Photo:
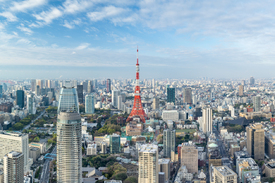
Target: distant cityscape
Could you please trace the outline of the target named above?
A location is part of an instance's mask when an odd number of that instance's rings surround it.
[[[139,72],[139,62],[137,58],[136,69],[136,79],[116,80],[112,79],[74,80],[46,80],[36,79],[17,81],[12,80],[1,81],[0,90],[0,126],[0,182],[9,183],[22,182],[27,183],[79,182],[88,183],[171,183],[194,182],[198,183],[215,182],[245,182],[252,183],[273,181],[275,170],[275,135],[274,130],[275,108],[274,80],[257,81],[252,77],[246,80],[170,80],[140,79]]]

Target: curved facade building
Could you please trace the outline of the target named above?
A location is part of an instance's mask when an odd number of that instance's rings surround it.
[[[81,116],[77,113],[62,112],[58,114],[57,127],[57,183],[81,183],[82,172],[81,169],[82,165],[81,138]]]
[[[60,112],[75,112],[79,113],[79,111],[78,98],[76,89],[73,87],[67,87],[63,86],[61,89],[59,97],[58,112],[57,110],[58,115]]]
[[[82,159],[81,136],[82,138],[81,129],[81,117],[79,113],[78,101],[77,94],[75,88],[70,88],[62,87],[60,94],[58,110],[57,125],[57,183],[82,183],[82,169],[81,171],[82,163]]]

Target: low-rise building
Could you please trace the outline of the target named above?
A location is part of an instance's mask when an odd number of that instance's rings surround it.
[[[37,160],[40,156],[40,149],[36,147],[30,147],[29,150],[29,158],[32,158],[34,163],[35,162],[37,161]]]
[[[97,144],[93,143],[95,144],[88,144],[87,150],[87,154],[85,155],[89,156],[93,155],[97,155]]]
[[[275,161],[273,158],[272,160],[265,164],[265,176],[268,177],[275,177]]]
[[[259,174],[259,168],[257,164],[254,159],[250,158],[239,158],[238,160],[237,158],[236,165],[236,172],[238,173],[239,179],[240,182],[244,182],[245,180],[245,174],[247,173],[251,173],[251,175],[256,176],[260,175]]]
[[[226,166],[215,166],[217,167],[213,167],[213,178],[215,183],[219,182],[220,183],[229,183],[227,182],[233,183],[237,183],[237,174],[232,170]]]
[[[129,136],[136,136],[141,135],[141,134],[143,130],[143,124],[139,123],[136,122],[136,121],[132,121],[126,125],[126,135]]]

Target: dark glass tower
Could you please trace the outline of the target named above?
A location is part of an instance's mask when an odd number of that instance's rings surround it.
[[[21,108],[25,107],[24,106],[24,91],[22,90],[17,90],[16,93],[16,104]]]

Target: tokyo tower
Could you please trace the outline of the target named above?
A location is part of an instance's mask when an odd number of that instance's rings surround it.
[[[136,73],[136,84],[135,89],[134,104],[131,112],[127,119],[127,122],[131,120],[134,117],[139,117],[142,122],[145,123],[145,121],[147,118],[147,116],[144,111],[142,106],[140,93],[139,78],[139,69],[138,52],[138,48],[137,50],[137,56]]]

